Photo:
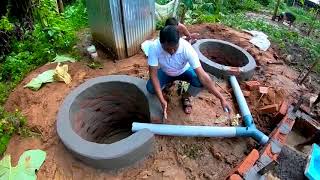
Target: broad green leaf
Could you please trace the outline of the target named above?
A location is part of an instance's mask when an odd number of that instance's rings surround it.
[[[9,179],[9,175],[10,175],[12,170],[11,163],[11,159],[10,155],[6,155],[0,162],[0,180],[5,180]]]
[[[49,30],[48,33],[49,36],[52,37],[54,33],[53,31]]]
[[[35,78],[34,78],[26,85],[23,87],[27,87],[31,89],[36,91],[39,90],[43,83],[45,83],[54,82],[54,78],[53,78],[55,70],[49,70],[47,71],[46,71],[42,73]]]
[[[39,170],[39,169],[43,163],[46,157],[46,152],[45,152],[41,150],[31,150],[24,152],[20,157],[18,164],[16,167],[11,167],[11,160],[10,155],[5,156],[0,162],[0,180],[36,180],[37,176],[36,175],[37,170]]]
[[[51,63],[60,63],[70,61],[68,62],[73,62],[77,61],[73,58],[65,55],[56,55],[56,57],[52,60],[55,60]]]
[[[43,163],[46,157],[46,152],[45,152],[41,150],[30,150],[25,152],[20,157],[20,158],[17,166],[12,170],[12,174],[14,178],[14,179],[21,180],[36,180],[36,176],[37,177],[35,173],[37,172]]]

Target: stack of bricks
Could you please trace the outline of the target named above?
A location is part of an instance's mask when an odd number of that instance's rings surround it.
[[[249,89],[250,91],[257,90],[258,90],[261,85],[260,82],[256,81],[246,81],[245,84],[248,90]]]
[[[278,125],[272,132],[269,136],[270,138],[269,142],[258,152],[256,149],[253,149],[249,155],[232,171],[226,179],[231,180],[239,180],[246,179],[251,180],[260,179],[266,171],[275,164],[278,157],[281,151],[281,148],[285,145],[287,137],[293,126],[296,118],[292,111],[293,107],[288,110],[287,102],[285,102],[284,106],[280,107],[279,114],[284,114],[284,112],[288,112],[284,116]],[[285,110],[285,106],[287,107]]]
[[[254,149],[253,149],[249,155],[245,157],[245,158],[232,172],[227,179],[232,180],[242,180],[245,175],[254,165],[259,158],[259,154],[258,150]]]

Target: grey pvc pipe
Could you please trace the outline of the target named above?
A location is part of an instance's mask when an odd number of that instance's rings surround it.
[[[231,76],[229,79],[235,95],[243,118],[245,123],[246,127],[223,127],[201,126],[192,126],[176,125],[158,124],[142,123],[134,122],[132,125],[132,131],[135,132],[143,129],[147,129],[156,134],[160,135],[177,136],[200,137],[252,137],[261,144],[266,144],[270,138],[257,129],[254,123],[253,118],[251,114],[248,106],[235,76]]]
[[[246,101],[240,87],[238,82],[235,76],[230,76],[229,79],[231,85],[237,101],[238,105],[239,106],[242,117],[246,126],[247,127],[251,127],[255,128],[255,124],[254,123],[253,118],[250,111]]]
[[[144,123],[140,123],[134,122],[132,125],[132,131],[135,132],[143,129],[147,129],[154,133],[159,135],[178,136],[200,137],[235,137],[236,135],[236,127],[223,127],[201,126],[192,126],[176,125],[158,124]]]
[[[142,123],[134,122],[132,125],[132,131],[135,132],[145,129],[147,129],[153,133],[160,135],[172,136],[193,137],[252,137],[261,144],[266,144],[269,138],[260,131],[255,128],[241,127],[223,127],[201,126],[194,126],[176,125],[160,124]]]

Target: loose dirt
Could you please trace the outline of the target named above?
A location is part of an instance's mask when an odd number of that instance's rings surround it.
[[[90,69],[84,61],[69,64],[69,72],[72,77],[72,83],[68,85],[61,83],[49,83],[36,92],[23,88],[26,83],[43,71],[55,68],[56,64],[47,64],[30,73],[10,95],[5,105],[6,110],[11,111],[19,108],[27,118],[29,127],[34,131],[38,132],[42,136],[31,138],[24,138],[17,136],[12,138],[6,152],[12,155],[12,160],[14,164],[25,150],[38,148],[47,151],[47,157],[45,162],[38,173],[38,179],[149,179],[224,179],[230,170],[236,166],[256,145],[253,139],[237,138],[185,138],[156,136],[155,151],[148,157],[134,166],[113,172],[107,172],[90,168],[72,157],[66,150],[57,136],[56,129],[56,115],[65,96],[72,90],[88,79],[109,74],[125,74],[142,78],[148,80],[148,69],[145,56],[141,52],[130,58],[113,63],[110,59],[101,59],[103,69]],[[246,33],[237,31],[220,25],[204,24],[190,27],[190,31],[200,33],[202,38],[213,38],[225,40],[236,44],[250,52],[256,60],[259,67],[253,79],[260,81],[263,85],[272,87],[269,93],[261,98],[259,103],[257,97],[261,95],[257,92],[252,92],[251,96],[247,98],[250,107],[253,112],[257,126],[267,133],[272,129],[269,122],[272,118],[259,115],[256,109],[261,106],[280,102],[285,98],[294,99],[302,92],[293,80],[297,78],[297,73],[285,65],[269,65],[268,62],[282,62],[276,51],[271,48],[266,52],[262,52],[249,43],[250,35]],[[169,117],[166,123],[171,124],[184,124],[225,126],[231,122],[217,120],[220,116],[227,116],[223,111],[217,98],[205,91],[201,92],[198,96],[193,99],[193,111],[191,115],[185,115],[181,108],[180,97],[177,95],[175,85],[167,95],[170,99],[168,113]],[[219,80],[219,89],[236,111],[235,100],[229,95],[232,91],[225,81]]]

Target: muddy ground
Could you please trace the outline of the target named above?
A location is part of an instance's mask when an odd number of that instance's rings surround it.
[[[217,138],[202,138],[156,137],[155,150],[149,157],[133,166],[114,172],[106,172],[88,167],[72,157],[66,150],[57,136],[56,129],[56,114],[65,96],[72,90],[88,79],[104,75],[115,74],[125,74],[147,79],[149,79],[145,55],[141,52],[130,58],[115,63],[110,59],[102,58],[103,69],[90,69],[85,61],[78,62],[69,64],[69,72],[72,77],[72,83],[68,85],[61,83],[53,83],[47,84],[37,92],[22,88],[26,83],[43,71],[54,68],[56,64],[47,64],[30,73],[10,95],[5,105],[6,110],[13,111],[17,108],[28,118],[28,126],[34,131],[40,133],[39,137],[25,138],[17,136],[12,138],[6,152],[11,154],[13,163],[17,162],[19,157],[25,150],[38,148],[47,151],[47,157],[45,162],[38,173],[38,179],[161,179],[224,179],[230,170],[236,166],[257,144],[252,139],[236,138],[227,139]],[[271,48],[264,53],[249,43],[250,35],[220,25],[204,24],[190,27],[190,31],[200,33],[201,38],[214,38],[229,41],[246,49],[257,61],[258,67],[253,79],[259,81],[263,85],[270,87],[269,94],[262,96],[258,91],[253,91],[247,99],[258,127],[268,135],[277,123],[271,121],[273,115],[262,115],[257,109],[265,105],[283,102],[284,98],[292,100],[309,89],[303,87],[298,87],[294,81],[298,77],[298,73],[286,65],[268,64],[283,61],[277,51]],[[173,87],[168,95],[170,97],[167,123],[174,124],[213,125],[223,126],[230,123],[219,118],[226,115],[221,108],[218,99],[206,91],[201,92],[199,96],[194,99],[193,113],[189,115],[184,114],[181,107],[180,98]],[[225,81],[219,79],[219,91],[226,96],[237,113],[237,108],[231,95],[232,91]],[[83,40],[88,37],[82,36],[82,41],[78,48],[85,47]]]

